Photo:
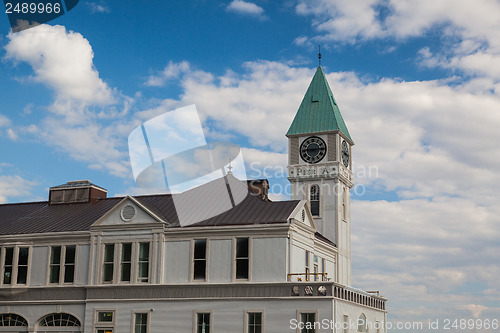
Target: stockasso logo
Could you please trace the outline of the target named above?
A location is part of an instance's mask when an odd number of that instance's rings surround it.
[[[50,21],[65,14],[72,9],[78,4],[79,0],[28,0],[4,0],[5,8],[5,12],[8,16],[11,27],[14,33],[31,28]]]

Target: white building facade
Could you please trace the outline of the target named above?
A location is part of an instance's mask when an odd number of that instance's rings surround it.
[[[350,286],[350,189],[353,185],[351,149],[354,144],[348,133],[323,72],[320,66],[287,134],[290,144],[288,176],[292,185],[292,201],[274,202],[267,199],[265,181],[256,182],[258,195],[230,174],[223,180],[233,188],[240,187],[249,192],[244,200],[230,211],[186,227],[180,227],[171,195],[128,196],[121,198],[106,198],[106,190],[87,181],[72,182],[51,188],[48,201],[0,205],[0,332],[165,333],[200,333],[368,332],[383,332],[386,319],[385,298],[374,292],[364,292]],[[194,210],[204,209],[202,196],[188,191],[186,195]],[[213,182],[200,186],[202,193],[211,193]]]

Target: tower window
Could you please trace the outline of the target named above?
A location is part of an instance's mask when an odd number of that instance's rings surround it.
[[[319,186],[315,184],[311,186],[310,191],[310,196],[311,214],[314,216],[319,216],[320,208],[320,190]]]

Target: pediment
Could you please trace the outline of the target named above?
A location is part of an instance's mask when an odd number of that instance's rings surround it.
[[[300,204],[297,207],[292,213],[290,217],[295,220],[307,226],[316,230],[316,227],[314,223],[314,220],[310,212],[309,206],[306,200],[301,200]]]
[[[166,224],[164,220],[134,198],[130,196],[127,196],[114,207],[93,224],[92,227],[105,226],[125,226],[145,224]]]

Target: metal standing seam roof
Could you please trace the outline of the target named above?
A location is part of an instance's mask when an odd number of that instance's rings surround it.
[[[39,233],[83,231],[90,230],[91,225],[122,201],[124,197],[116,197],[102,199],[93,203],[80,203],[51,205],[47,202],[40,202],[9,204],[0,204],[0,235],[32,234]],[[258,195],[248,194],[242,202],[233,208],[223,213],[190,226],[194,226],[244,225],[251,224],[285,223],[300,201],[296,200],[272,202],[263,200]],[[168,227],[180,227],[172,195],[168,194],[160,194],[158,195],[135,196],[133,197],[154,213],[168,222]],[[203,205],[199,196],[193,196],[191,203],[194,209]],[[200,186],[209,188],[211,183]]]
[[[339,130],[352,142],[350,135],[339,109],[321,66],[319,66],[310,84],[298,110],[292,123],[286,135],[288,136],[300,134],[326,132]]]

